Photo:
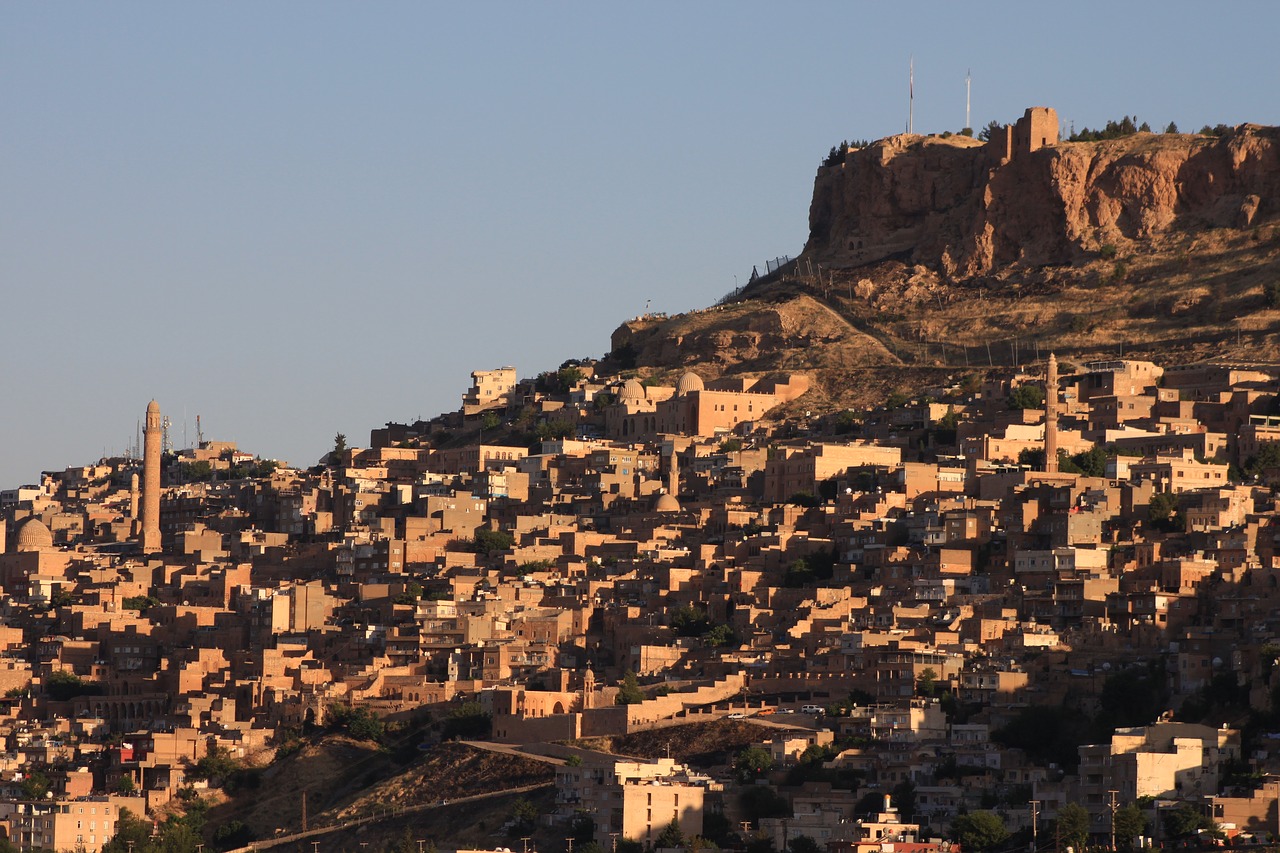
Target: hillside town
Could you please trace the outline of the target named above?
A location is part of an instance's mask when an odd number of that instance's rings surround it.
[[[39,483],[0,492],[0,581],[3,585],[0,824],[16,850],[102,850],[129,814],[158,816],[217,786],[216,759],[263,766],[297,733],[358,713],[386,724],[474,712],[485,728],[475,739],[557,759],[555,805],[537,820],[563,834],[579,823],[601,850],[675,847],[694,838],[757,850],[922,853],[985,845],[977,829],[1059,850],[1092,842],[1127,848],[1210,836],[1235,843],[1280,835],[1280,498],[1280,365],[1162,364],[1126,359],[1070,364],[1052,357],[1022,368],[965,373],[866,411],[804,412],[810,378],[641,374],[587,359],[526,379],[512,367],[476,371],[459,409],[427,421],[373,428],[366,448],[340,437],[316,466],[297,468],[259,458],[226,440],[169,448],[156,401],[147,408],[144,451],[44,474]],[[760,740],[718,766],[636,759],[589,749],[590,740],[719,719],[758,723]]]

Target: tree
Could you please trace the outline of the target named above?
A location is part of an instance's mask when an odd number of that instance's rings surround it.
[[[715,648],[726,646],[736,646],[741,644],[735,632],[727,625],[721,624],[712,627],[706,634],[704,639],[708,646]]]
[[[98,695],[102,693],[102,685],[94,682],[85,681],[71,672],[64,670],[58,670],[51,673],[44,681],[45,691],[49,698],[55,701],[65,701],[83,695]]]
[[[978,138],[982,141],[989,141],[998,134],[1003,131],[1004,127],[1000,122],[992,119],[979,133]]]
[[[678,636],[693,637],[702,636],[709,628],[709,622],[705,611],[692,605],[684,605],[673,612],[670,618],[670,624]]]
[[[447,740],[456,737],[467,738],[476,738],[488,736],[492,726],[491,716],[479,702],[472,701],[462,703],[450,711],[443,723],[441,736]]]
[[[673,818],[669,824],[663,829],[655,839],[654,844],[655,848],[681,848],[684,844],[684,837],[677,819]]]
[[[790,853],[822,853],[823,849],[813,838],[807,835],[801,834],[793,837],[788,841],[787,848]]]
[[[155,853],[155,847],[152,843],[151,837],[153,828],[151,822],[136,816],[127,808],[122,808],[117,818],[115,835],[101,849],[101,853],[151,853]]]
[[[1042,386],[1028,383],[1020,385],[1011,392],[1008,398],[1008,409],[1013,410],[1039,409],[1044,407],[1045,399],[1045,392]]]
[[[773,761],[769,752],[758,746],[750,746],[743,749],[735,758],[733,767],[740,781],[745,784],[751,783],[767,774],[773,768]]]
[[[332,463],[337,463],[342,455],[348,448],[346,435],[340,432],[335,435],[334,444],[334,448],[330,456]]]
[[[926,668],[920,674],[916,682],[916,694],[923,697],[932,697],[936,695],[939,689],[937,684],[938,674],[931,668]]]
[[[1084,475],[1092,477],[1102,477],[1106,474],[1107,452],[1101,447],[1096,445],[1089,450],[1073,455],[1071,459]]]
[[[539,816],[539,812],[534,804],[524,797],[519,797],[513,805],[511,814],[512,822],[511,830],[513,835],[518,835],[529,832],[536,824]]]
[[[508,550],[514,545],[514,536],[508,532],[485,527],[477,528],[473,536],[472,547],[475,552],[487,556],[494,552]]]
[[[1174,531],[1181,527],[1181,516],[1178,511],[1178,500],[1176,495],[1170,492],[1152,494],[1148,507],[1148,520],[1154,528],[1168,532]]]
[[[1171,121],[1165,128],[1164,133],[1169,134],[1175,134],[1180,133],[1176,122]]]
[[[1280,280],[1265,283],[1263,286],[1263,292],[1265,303],[1268,308],[1275,308],[1280,307]]]
[[[965,850],[987,851],[1003,843],[1010,835],[1001,818],[991,811],[977,811],[957,816],[952,824],[952,834]]]
[[[44,799],[49,792],[51,783],[47,775],[36,769],[26,774],[21,783],[22,796],[26,799],[37,800]]]
[[[1075,803],[1068,803],[1058,811],[1055,833],[1061,838],[1063,843],[1072,846],[1074,850],[1080,851],[1084,849],[1089,829],[1089,814],[1083,807]]]
[[[1117,810],[1114,821],[1116,842],[1119,849],[1132,849],[1134,839],[1144,836],[1147,831],[1148,819],[1141,809],[1135,804],[1131,803]]]
[[[615,699],[615,704],[622,705],[638,704],[644,701],[645,696],[638,683],[637,677],[633,671],[628,670],[624,673],[623,680]]]
[[[1245,461],[1245,472],[1252,476],[1260,475],[1266,471],[1275,468],[1280,468],[1280,442],[1271,441],[1260,444],[1257,454]]]
[[[1162,820],[1166,833],[1175,838],[1187,838],[1196,834],[1202,830],[1214,831],[1217,827],[1208,816],[1198,809],[1189,805],[1182,805],[1175,809],[1162,812]]]

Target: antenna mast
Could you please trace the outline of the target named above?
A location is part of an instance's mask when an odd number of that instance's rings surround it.
[[[196,417],[197,447],[203,447],[204,443],[203,434],[201,424],[201,417],[197,413]]]
[[[970,70],[967,69],[966,76],[966,105],[965,128],[971,129],[972,125],[970,124],[971,76]]]
[[[910,60],[909,71],[909,107],[908,134],[914,133],[913,119],[914,101],[914,86],[913,82],[914,74],[914,57],[912,56]]]
[[[162,454],[168,454],[172,452],[172,444],[170,436],[171,419],[167,416],[164,416],[161,423],[162,429]]]

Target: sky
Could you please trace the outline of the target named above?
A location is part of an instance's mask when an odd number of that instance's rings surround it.
[[[677,312],[712,304],[769,259],[803,249],[814,171],[829,149],[844,139],[874,139],[905,130],[913,57],[916,132],[958,131],[965,121],[965,74],[972,73],[972,126],[1013,121],[1030,105],[1051,106],[1076,129],[1133,114],[1154,126],[1280,122],[1279,3],[1238,1],[1211,12],[1203,3],[760,2],[278,2],[259,3],[75,2],[0,5],[0,489],[129,449],[149,399],[160,401],[177,448],[195,444],[197,414],[205,437],[299,466],[313,465],[343,432],[354,447],[367,444],[370,429],[458,408],[473,371],[513,365],[523,377],[608,350],[611,330],[645,310]]]

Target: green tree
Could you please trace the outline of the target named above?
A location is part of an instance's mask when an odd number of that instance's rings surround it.
[[[995,848],[1007,840],[1010,834],[1003,821],[998,815],[990,811],[976,811],[957,816],[952,823],[952,834],[964,850],[986,851]]]
[[[1070,458],[1084,475],[1092,477],[1101,477],[1105,475],[1108,456],[1105,450],[1099,446],[1095,446],[1089,450],[1074,455]]]
[[[50,790],[51,783],[49,777],[40,770],[34,770],[25,775],[20,786],[24,798],[36,800],[44,799]]]
[[[916,681],[916,694],[923,697],[933,697],[937,695],[939,688],[937,683],[938,675],[936,671],[931,668],[925,668],[920,674]]]
[[[1212,820],[1201,810],[1189,805],[1182,805],[1175,809],[1162,812],[1162,820],[1165,831],[1169,836],[1179,839],[1188,838],[1195,835],[1202,830],[1212,831],[1218,829]]]
[[[1148,819],[1141,809],[1136,805],[1132,803],[1118,809],[1115,814],[1115,836],[1118,849],[1122,850],[1133,849],[1133,840],[1147,834]]]
[[[1165,128],[1164,133],[1169,134],[1175,134],[1180,133],[1176,122],[1171,121]]]
[[[1167,532],[1171,532],[1180,528],[1182,520],[1181,515],[1178,511],[1178,499],[1176,495],[1170,492],[1153,493],[1148,505],[1148,520],[1154,528]]]
[[[685,839],[677,820],[673,818],[671,822],[663,829],[655,839],[654,844],[655,848],[678,848],[683,847]]]
[[[348,448],[346,435],[340,432],[335,435],[334,443],[334,447],[330,455],[330,460],[331,464],[335,464],[339,462],[341,457]]]
[[[734,760],[733,767],[740,781],[746,785],[767,774],[773,768],[773,761],[769,752],[758,746],[749,746],[740,751]]]
[[[1280,442],[1270,441],[1261,444],[1257,454],[1249,458],[1245,463],[1245,472],[1252,476],[1258,476],[1268,470],[1280,467]]]
[[[117,818],[115,835],[101,849],[101,853],[157,853],[151,838],[153,828],[151,822],[136,816],[127,808],[122,808]]]
[[[519,797],[513,805],[511,814],[512,822],[512,834],[518,836],[531,830],[535,827],[539,816],[538,810],[534,804],[524,797]]]
[[[1063,844],[1072,846],[1074,850],[1082,851],[1087,840],[1089,828],[1089,814],[1083,807],[1076,803],[1069,803],[1059,809],[1055,825],[1055,832],[1061,839]]]
[[[791,813],[791,808],[788,800],[771,787],[763,785],[749,785],[744,787],[740,796],[740,801],[744,814],[758,826],[758,821],[762,818],[790,817]]]
[[[706,645],[716,648],[727,646],[736,646],[741,644],[735,632],[727,625],[721,624],[713,626],[706,634],[705,639]]]
[[[645,695],[639,686],[637,678],[634,672],[629,670],[624,673],[623,680],[615,699],[615,704],[622,705],[638,704],[644,701]]]
[[[989,141],[1004,130],[1004,125],[995,120],[991,120],[979,133],[978,138],[982,141]]]
[[[616,853],[644,853],[645,847],[640,841],[624,837],[618,837],[616,845]]]
[[[52,701],[66,701],[82,695],[100,695],[103,691],[102,684],[86,681],[80,678],[73,673],[65,670],[56,670],[44,679],[45,692]]]
[[[823,853],[824,849],[818,842],[808,835],[801,834],[793,837],[788,841],[787,848],[790,853]]]
[[[693,637],[702,636],[709,628],[709,622],[705,611],[692,605],[684,605],[673,612],[670,618],[670,624],[678,636]]]
[[[477,528],[473,536],[472,547],[475,552],[487,556],[495,552],[510,550],[514,543],[514,536],[508,532],[484,527]]]
[[[1009,409],[1014,410],[1040,409],[1044,407],[1045,399],[1045,393],[1044,388],[1036,384],[1027,383],[1018,386],[1010,393],[1007,404]]]
[[[492,727],[491,716],[478,701],[464,702],[449,712],[442,725],[442,737],[446,739],[458,738],[480,738],[488,736]]]

